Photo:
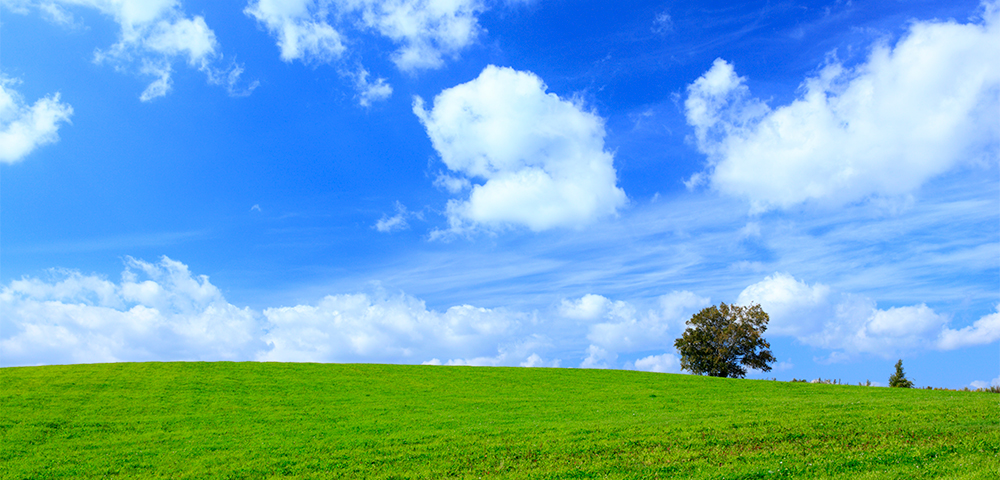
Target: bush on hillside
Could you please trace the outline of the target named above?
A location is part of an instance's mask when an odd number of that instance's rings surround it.
[[[889,381],[889,386],[897,388],[913,388],[913,382],[905,377],[905,373],[902,366],[902,360],[900,359],[895,366],[895,373],[890,376]]]

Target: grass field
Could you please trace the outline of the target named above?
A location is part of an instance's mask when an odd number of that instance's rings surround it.
[[[1000,478],[1000,396],[988,393],[916,390],[727,379],[624,371],[553,369],[261,363],[139,363],[7,368],[0,369],[0,475],[4,479],[85,478],[607,478]]]

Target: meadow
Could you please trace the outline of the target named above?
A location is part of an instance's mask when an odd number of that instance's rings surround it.
[[[251,363],[129,363],[0,368],[0,479],[97,478],[700,478],[723,479],[780,478],[999,478],[1000,472],[1000,397],[991,393],[919,390],[731,379],[627,371],[333,364]]]

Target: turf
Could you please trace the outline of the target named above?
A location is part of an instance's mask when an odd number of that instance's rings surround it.
[[[86,478],[657,478],[1000,478],[1000,396],[988,393],[916,390],[729,379],[623,371],[546,369],[267,363],[135,363],[11,368],[0,369],[0,476],[4,479]]]

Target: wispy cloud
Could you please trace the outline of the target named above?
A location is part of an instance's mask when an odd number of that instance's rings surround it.
[[[94,62],[110,64],[118,70],[129,71],[154,79],[140,95],[142,102],[165,96],[171,89],[173,64],[179,60],[205,73],[210,84],[223,86],[232,96],[248,95],[259,83],[243,84],[239,77],[243,70],[242,66],[232,61],[225,63],[214,31],[208,26],[203,16],[186,14],[179,1],[167,0],[51,0],[47,1],[25,1],[18,11],[24,14],[35,8],[46,18],[55,23],[68,27],[77,25],[72,13],[73,8],[87,8],[94,9],[111,18],[119,27],[118,41],[106,49],[95,50]]]
[[[395,204],[396,214],[392,216],[384,215],[381,219],[377,221],[374,227],[377,231],[384,233],[388,233],[396,231],[405,230],[409,228],[408,218],[413,217],[421,218],[420,212],[411,212],[401,203],[397,201]]]
[[[23,98],[12,86],[19,84],[18,80],[9,78],[0,73],[0,163],[16,163],[40,146],[56,142],[59,138],[57,132],[61,123],[67,123],[74,110],[71,106],[60,101],[60,94],[56,93],[37,100],[30,106],[26,104]]]
[[[485,4],[477,0],[461,0],[446,2],[419,0],[388,1],[383,0],[250,0],[244,12],[262,24],[276,39],[282,60],[288,62],[299,60],[308,63],[329,63],[340,59],[348,50],[345,32],[357,33],[374,32],[393,41],[399,47],[392,55],[392,60],[401,71],[411,72],[442,67],[445,57],[454,56],[477,39],[481,29],[478,23],[477,15],[486,9]]]
[[[720,301],[733,301],[744,288],[775,272],[784,272],[846,292],[865,295],[889,307],[924,303],[940,311],[959,307],[964,301],[990,311],[996,302],[995,273],[1000,266],[1000,229],[995,221],[1000,189],[993,179],[994,170],[973,169],[930,182],[922,191],[919,199],[900,211],[868,202],[835,209],[807,208],[749,218],[745,202],[704,193],[666,195],[657,202],[630,206],[617,219],[608,219],[582,233],[560,231],[508,233],[488,240],[492,247],[484,251],[482,241],[454,242],[444,250],[428,245],[411,247],[405,260],[373,268],[361,276],[343,281],[358,283],[375,279],[421,296],[436,306],[462,301],[485,305],[545,304],[594,293],[610,298],[651,301],[672,290],[686,290]],[[747,221],[755,222],[754,235],[746,235]]]

